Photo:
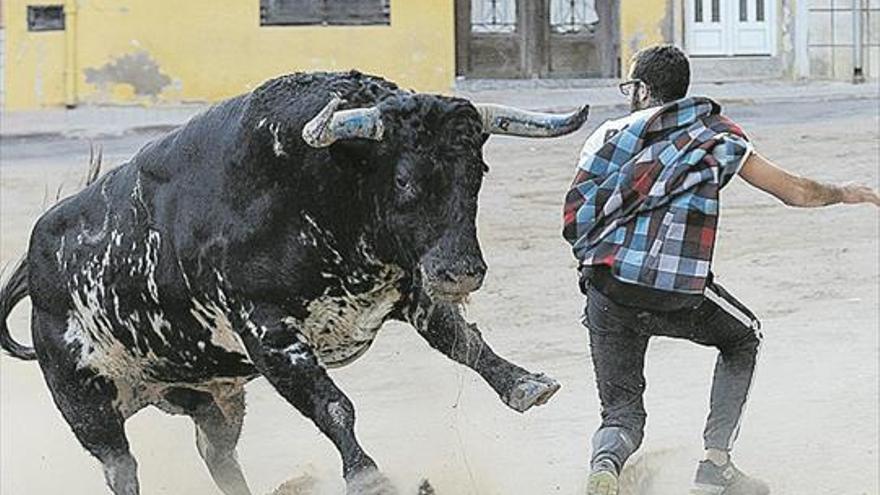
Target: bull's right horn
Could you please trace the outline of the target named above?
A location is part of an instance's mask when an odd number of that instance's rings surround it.
[[[482,120],[484,132],[490,134],[502,134],[526,137],[557,137],[576,131],[586,122],[589,114],[589,104],[568,114],[558,114],[527,111],[513,107],[493,104],[475,104]]]
[[[360,138],[380,141],[384,133],[384,126],[379,108],[373,107],[337,111],[336,108],[344,102],[339,96],[334,96],[328,104],[310,121],[303,127],[302,138],[310,146],[316,148],[328,147],[338,140]]]

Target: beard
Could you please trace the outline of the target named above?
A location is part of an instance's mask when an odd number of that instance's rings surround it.
[[[658,106],[663,105],[664,102],[654,97],[649,92],[647,98],[640,98],[637,90],[631,97],[630,104],[631,112],[635,112]]]

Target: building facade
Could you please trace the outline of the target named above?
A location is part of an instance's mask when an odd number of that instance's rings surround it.
[[[449,0],[363,0],[359,2],[332,0],[239,0],[227,2],[204,0],[53,0],[5,0],[6,47],[5,108],[10,110],[81,104],[146,104],[220,100],[249,90],[272,76],[295,71],[358,69],[386,76],[405,85],[428,91],[448,90],[455,76],[454,7]],[[339,11],[332,6],[361,2],[363,9]]]
[[[249,90],[270,77],[294,71],[358,69],[383,76],[420,91],[449,92],[459,79],[523,78],[560,79],[617,78],[634,51],[657,42],[677,43],[693,56],[696,79],[715,80],[750,78],[806,77],[852,79],[859,51],[863,74],[875,79],[880,71],[880,0],[243,0],[219,3],[201,0],[2,0],[3,38],[3,108],[13,110],[84,104],[169,104],[196,101],[215,101]]]
[[[652,4],[665,3],[665,17],[658,18],[663,39],[683,47],[692,57],[696,79],[723,81],[741,79],[791,78],[796,79],[876,80],[880,75],[880,0],[656,0]],[[643,45],[638,30],[630,30],[632,37],[622,42],[633,50]]]

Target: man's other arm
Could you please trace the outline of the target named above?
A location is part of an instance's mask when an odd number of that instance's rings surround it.
[[[752,152],[746,160],[740,172],[741,176],[751,185],[774,196],[787,205],[797,207],[817,207],[841,203],[851,204],[862,203],[872,203],[880,208],[880,195],[870,187],[858,184],[835,185],[821,183],[789,172],[781,168],[756,152]]]

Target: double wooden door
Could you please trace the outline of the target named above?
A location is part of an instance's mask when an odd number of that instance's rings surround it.
[[[457,74],[471,78],[570,78],[615,77],[618,73],[618,31],[619,0],[456,0]]]

